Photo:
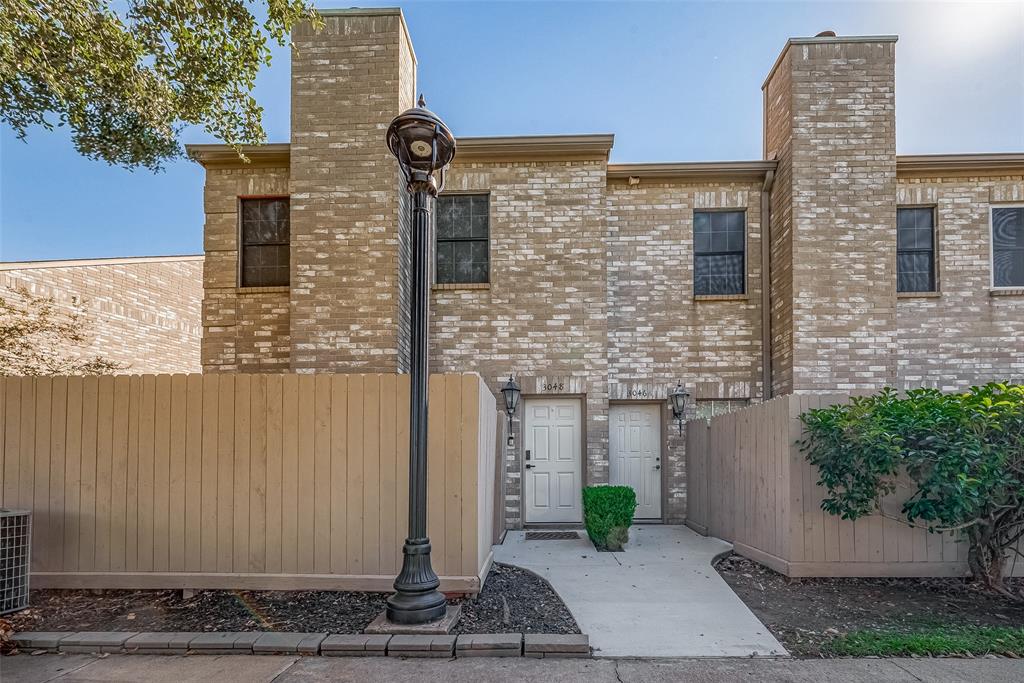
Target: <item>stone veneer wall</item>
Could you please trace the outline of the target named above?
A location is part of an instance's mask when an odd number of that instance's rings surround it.
[[[933,386],[945,390],[960,390],[973,384],[1006,380],[1024,383],[1024,290],[992,291],[990,258],[991,238],[989,208],[1000,203],[1024,203],[1024,175],[997,177],[899,178],[896,202],[900,205],[928,205],[935,206],[938,295],[900,295],[897,304],[898,343],[897,368],[897,387]]]
[[[290,311],[291,367],[298,372],[339,369],[358,372],[394,372],[406,366],[401,351],[408,348],[408,323],[402,321],[399,305],[400,214],[404,209],[398,190],[398,167],[382,140],[388,124],[396,114],[414,104],[415,58],[399,9],[325,11],[323,29],[318,32],[305,22],[295,27],[293,34],[291,109],[291,278]]]
[[[656,400],[664,406],[671,383],[682,381],[695,400],[713,398],[761,399],[761,248],[760,183],[730,183],[698,184],[641,179],[636,186],[617,179],[608,183],[608,342],[609,396],[612,401]],[[745,295],[693,297],[693,213],[696,209],[744,208],[746,215],[746,291]],[[663,472],[664,514],[668,521],[682,522],[686,509],[685,434],[680,436],[666,406],[662,415],[664,446]]]
[[[790,79],[791,116],[766,121],[783,129],[769,132],[768,140],[790,137],[791,161],[782,161],[792,180],[780,192],[791,191],[792,335],[792,391],[841,391],[878,388],[894,382],[896,339],[895,273],[896,171],[894,87],[895,38],[817,38],[789,42],[786,56],[766,84],[770,94],[777,79]],[[786,214],[778,212],[780,230],[785,230]]]
[[[61,309],[72,311],[76,301],[84,303],[84,323],[91,344],[74,354],[79,357],[101,356],[128,366],[121,372],[132,373],[184,373],[200,371],[200,303],[202,296],[202,256],[183,256],[16,263],[0,264],[0,294],[14,303],[21,299],[16,291],[23,288],[34,296],[52,297]]]
[[[205,262],[203,270],[204,292],[202,310],[202,367],[205,372],[225,371],[238,372],[283,371],[290,368],[289,305],[289,287],[238,288],[238,216],[239,196],[288,195],[288,167],[252,167],[240,168],[207,168],[204,206],[206,221],[204,233]]]
[[[494,392],[511,371],[522,384],[524,395],[585,395],[585,484],[608,482],[607,363],[606,351],[608,303],[606,292],[606,165],[603,160],[577,161],[456,163],[449,174],[447,192],[490,192],[490,285],[463,287],[439,284],[434,291],[431,320],[431,371],[479,371]],[[513,529],[521,524],[521,427],[516,422],[517,447],[505,451],[506,491],[505,521]]]

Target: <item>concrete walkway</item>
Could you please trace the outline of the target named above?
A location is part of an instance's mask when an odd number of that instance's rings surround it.
[[[1024,679],[1024,661],[1004,659],[881,659],[809,660],[759,658],[755,659],[689,659],[677,660],[476,658],[449,660],[255,656],[165,656],[113,655],[100,659],[92,655],[22,655],[0,658],[0,680],[4,683],[92,682],[201,683],[288,683],[355,682],[422,683],[433,680],[454,683],[520,683],[524,681],[557,681],[563,683],[652,683],[682,681],[697,683],[733,683],[737,681],[819,683],[950,682],[1018,683]]]
[[[494,560],[528,569],[546,578],[569,608],[583,632],[588,634],[596,657],[704,657],[786,655],[786,650],[750,611],[711,566],[712,559],[732,546],[719,539],[704,537],[683,526],[647,525],[633,527],[625,553],[597,553],[582,530],[578,541],[526,541],[524,531],[509,531],[503,544],[494,546]]]

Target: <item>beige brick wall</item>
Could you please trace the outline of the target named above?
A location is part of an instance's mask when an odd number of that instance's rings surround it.
[[[21,300],[16,290],[23,288],[34,296],[53,297],[59,307],[68,311],[75,311],[75,301],[84,302],[85,329],[90,342],[86,348],[72,351],[75,357],[93,357],[98,355],[127,366],[122,372],[137,373],[173,373],[196,372],[200,370],[200,303],[202,295],[202,256],[40,262],[21,264],[0,264],[0,288],[4,297],[14,302]]]
[[[766,159],[776,159],[778,163],[770,197],[771,227],[770,233],[771,349],[772,396],[790,392],[793,386],[793,182],[792,165],[793,161],[792,128],[792,66],[790,54],[786,49],[774,74],[767,82],[763,94],[764,142],[764,155]]]
[[[903,178],[898,179],[897,204],[935,206],[938,296],[900,296],[897,303],[898,344],[897,385],[902,388],[930,386],[946,390],[959,390],[971,385],[994,381],[1024,382],[1024,289],[993,296],[991,284],[989,207],[993,205],[1024,202],[1024,175],[995,177]]]
[[[238,278],[239,222],[238,211],[239,197],[249,196],[288,195],[288,167],[247,166],[240,168],[207,168],[204,196],[206,223],[204,234],[205,261],[203,271],[204,290],[202,312],[203,335],[202,346],[202,369],[207,372],[225,371],[240,372],[281,371],[290,368],[289,305],[288,287],[270,288],[240,288]]]
[[[524,395],[573,394],[585,396],[585,476],[587,483],[607,483],[607,338],[605,161],[508,162],[459,164],[457,159],[448,179],[447,192],[481,191],[490,193],[490,286],[485,289],[438,289],[433,293],[431,339],[432,372],[448,372],[450,368],[480,372],[494,392],[512,371],[523,385]],[[516,449],[506,451],[506,522],[513,527],[521,524],[521,438]]]
[[[784,127],[780,135],[790,137],[791,163],[785,163],[791,175],[792,217],[779,212],[779,228],[792,230],[792,391],[872,389],[895,381],[896,317],[895,292],[895,258],[896,178],[894,80],[895,39],[832,39],[790,43],[787,57],[768,81],[768,92],[781,70],[789,74],[792,112],[768,123]],[[780,134],[774,130],[768,138],[775,142]]]
[[[761,398],[761,248],[760,183],[737,183],[691,184],[641,179],[637,186],[621,180],[608,182],[608,343],[609,395],[612,400],[665,400],[674,381],[682,381],[694,398]],[[739,296],[693,298],[693,211],[726,208],[746,210],[746,294]],[[683,521],[686,500],[685,439],[670,422],[670,411],[663,411],[665,447],[663,462],[664,513],[669,521]]]
[[[414,104],[414,57],[399,10],[363,10],[325,16],[323,29],[316,33],[307,22],[293,30],[291,113],[291,282],[290,303],[291,367],[298,371],[338,369],[367,372],[394,372],[405,365],[400,355],[402,330],[408,330],[399,307],[400,202],[397,164],[384,145],[384,133],[393,116]]]
[[[432,294],[431,371],[481,373],[495,392],[511,371],[523,384],[524,396],[571,395],[584,399],[586,484],[608,480],[608,402],[662,401],[675,380],[682,380],[695,399],[762,399],[761,180],[608,179],[605,158],[526,159],[518,152],[509,160],[455,159],[446,191],[490,193],[490,284],[478,286],[437,286]],[[765,85],[765,156],[779,159],[771,200],[772,393],[927,385],[955,388],[991,378],[1021,379],[1024,325],[1020,296],[991,296],[988,290],[988,204],[1023,200],[1024,178],[902,178],[897,182],[894,131],[894,43],[887,39],[813,39],[789,44]],[[358,10],[329,15],[324,34],[297,29],[293,62],[291,167],[212,170],[208,173],[203,362],[205,369],[403,372],[407,365],[409,208],[382,136],[388,123],[415,95],[415,58],[400,14],[393,10]],[[292,210],[292,283],[287,290],[237,290],[237,195],[290,193]],[[745,208],[747,216],[747,295],[740,297],[694,300],[691,217],[700,208]],[[895,296],[896,204],[938,206],[940,297]],[[686,492],[683,445],[665,409],[664,516],[678,522],[685,512]],[[522,525],[521,425],[515,422],[516,446],[505,451],[505,520],[510,528]]]

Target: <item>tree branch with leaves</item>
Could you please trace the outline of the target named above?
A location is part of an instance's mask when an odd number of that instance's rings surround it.
[[[132,0],[114,3],[107,0],[4,0],[0,10],[0,117],[24,140],[31,127],[69,126],[76,149],[86,157],[126,167],[159,170],[164,162],[182,155],[178,135],[185,126],[198,125],[223,142],[235,147],[266,142],[261,108],[251,94],[260,67],[271,64],[270,41],[287,46],[292,26],[306,19],[320,25],[318,14],[305,0]],[[258,7],[267,12],[261,23],[252,12]]]

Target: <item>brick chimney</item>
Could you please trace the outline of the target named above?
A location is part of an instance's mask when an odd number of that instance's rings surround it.
[[[774,394],[821,390],[876,389],[895,380],[895,273],[896,169],[894,87],[895,36],[820,36],[789,40],[764,83],[764,155],[779,161],[771,198],[772,385]]]
[[[417,59],[400,9],[352,9],[348,10],[320,10],[325,25],[318,33],[306,22],[293,30],[291,93],[291,269],[290,302],[291,366],[296,371],[396,372],[405,370],[408,353],[408,319],[402,314],[407,285],[399,274],[400,256],[408,247],[409,215],[399,183],[399,171],[384,142],[385,129],[395,115],[414,104]]]

